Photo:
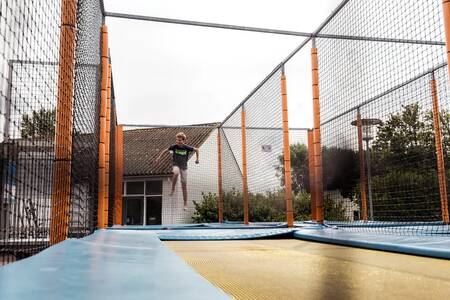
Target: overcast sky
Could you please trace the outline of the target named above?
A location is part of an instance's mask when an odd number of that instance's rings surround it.
[[[109,28],[109,36],[119,123],[132,124],[190,124],[222,121],[276,65],[280,63],[305,38],[268,34],[129,20],[107,18],[106,22]],[[106,11],[171,18],[308,32],[313,32],[342,0],[286,0],[282,1],[248,0],[209,1],[205,0],[127,0],[104,0]],[[310,55],[310,44],[286,66],[290,126],[312,127],[312,113]]]

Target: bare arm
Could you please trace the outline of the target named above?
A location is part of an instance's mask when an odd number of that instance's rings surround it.
[[[168,150],[170,149],[164,149],[158,156],[156,159],[156,162],[160,162],[159,161],[164,154],[170,151]]]
[[[196,154],[196,159],[195,163],[198,164],[199,162],[199,149],[198,148],[194,148],[194,150]]]

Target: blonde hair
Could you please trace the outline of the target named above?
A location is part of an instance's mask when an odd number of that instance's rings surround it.
[[[182,139],[184,141],[186,141],[186,135],[182,132],[180,132],[176,134],[176,137]]]

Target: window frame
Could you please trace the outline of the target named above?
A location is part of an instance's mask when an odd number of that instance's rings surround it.
[[[146,226],[147,205],[147,198],[157,197],[161,197],[161,202],[165,201],[164,200],[163,193],[164,182],[164,178],[143,178],[141,179],[124,179],[123,184],[124,184],[123,189],[123,193],[122,197],[142,197],[143,205],[143,216],[142,214],[143,220],[143,224],[137,226]],[[143,182],[144,184],[143,194],[128,194],[127,191],[127,186],[129,182]],[[147,182],[151,182],[149,181],[160,181],[162,186],[161,190],[161,194],[157,194],[149,195],[146,194],[147,188]],[[162,216],[162,210],[161,212],[161,218]]]

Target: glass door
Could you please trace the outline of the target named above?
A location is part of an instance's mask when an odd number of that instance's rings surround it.
[[[126,225],[143,225],[143,197],[123,197],[123,205],[124,217],[123,224]]]
[[[162,180],[153,180],[151,181],[146,181],[145,188],[146,192],[145,213],[146,217],[145,222],[146,225],[160,225],[162,220],[161,216],[162,214]]]
[[[147,196],[146,199],[146,225],[160,225],[161,223],[162,201],[162,197],[160,196]]]

